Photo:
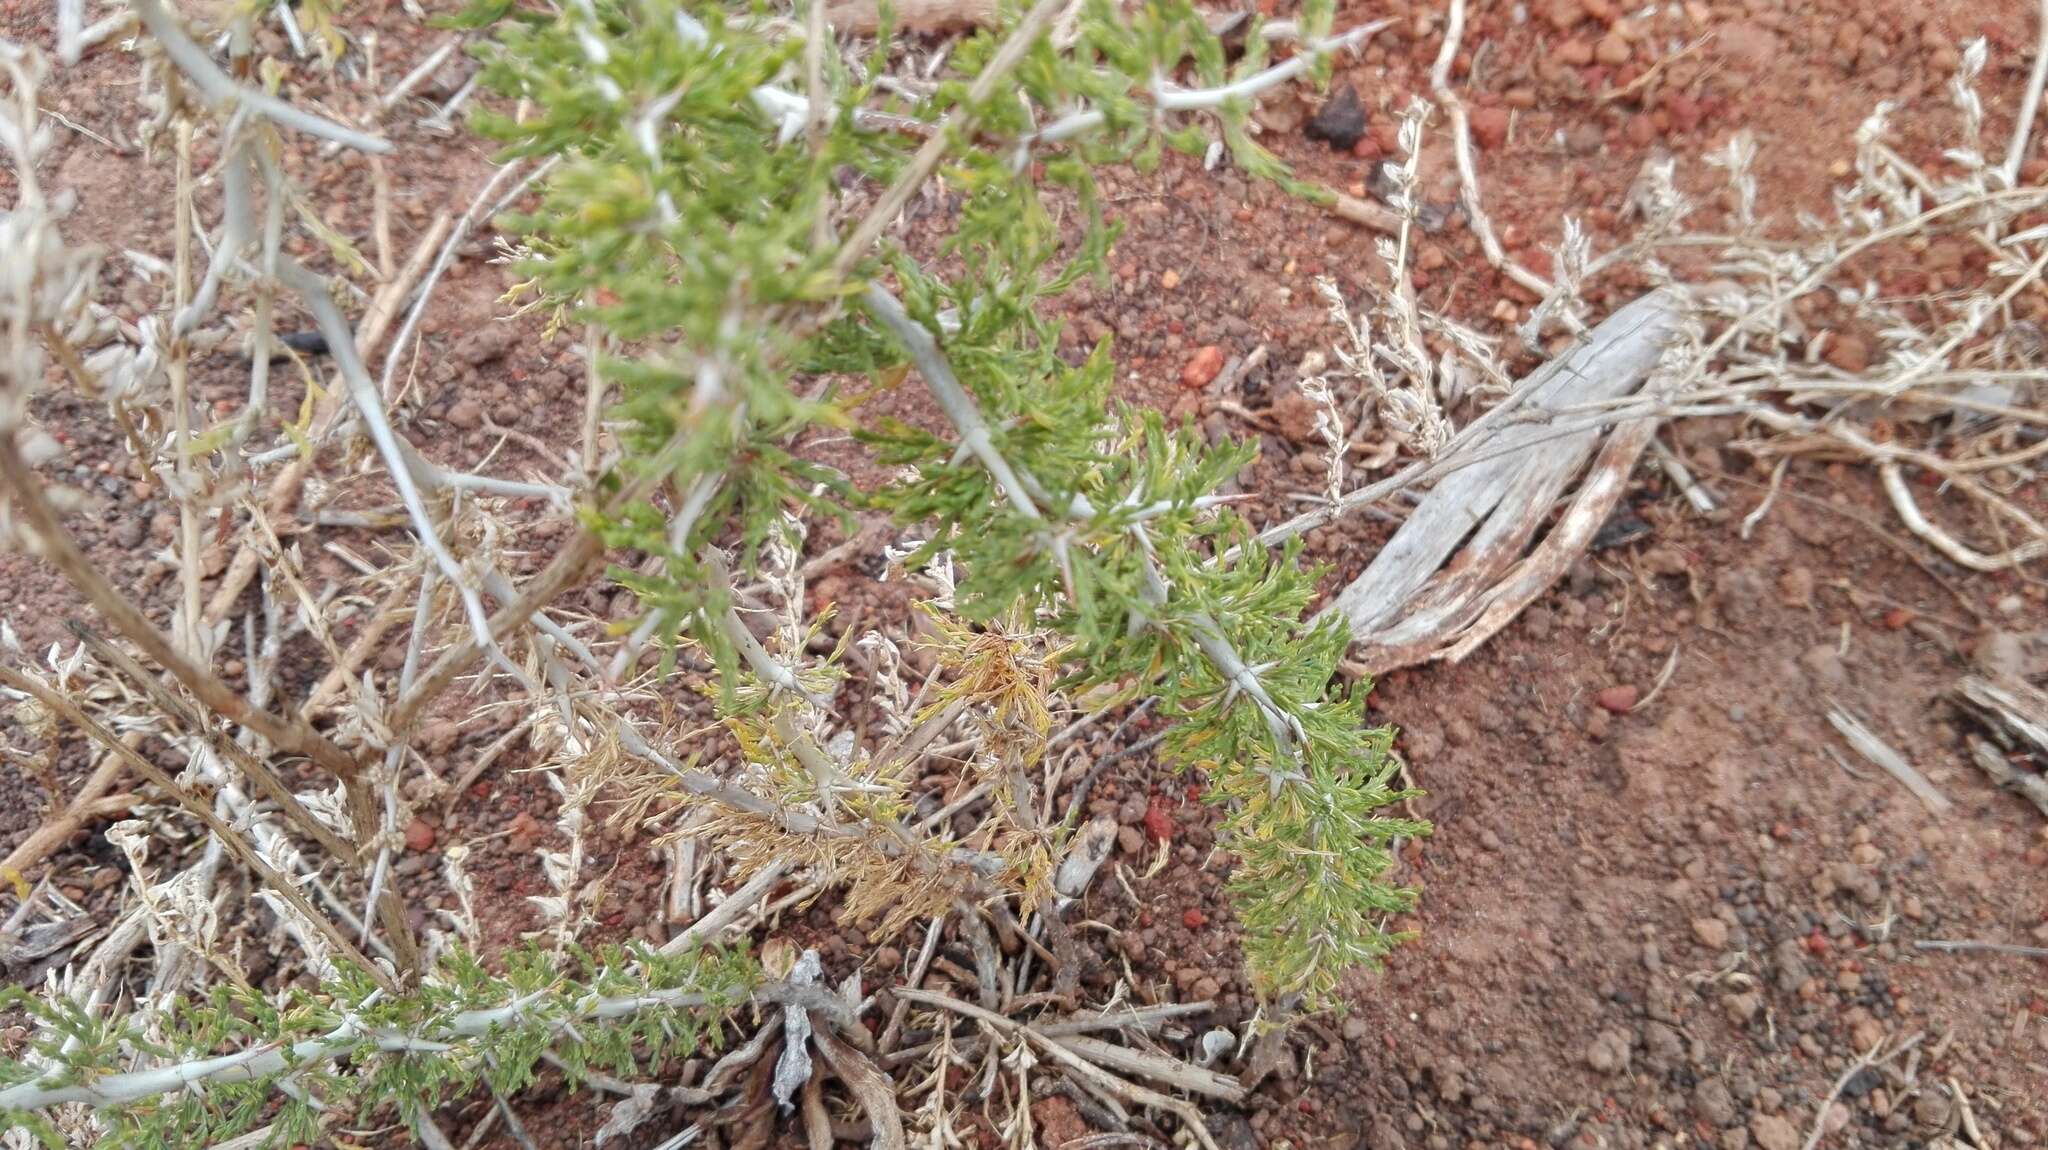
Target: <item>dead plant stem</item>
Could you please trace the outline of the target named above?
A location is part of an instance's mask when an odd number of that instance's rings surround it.
[[[363,955],[332,922],[306,898],[293,882],[266,863],[244,839],[214,812],[211,805],[186,790],[156,765],[88,715],[62,693],[32,678],[0,665],[0,685],[34,696],[40,703],[81,730],[122,759],[131,770],[158,787],[201,821],[226,849],[257,875],[311,924],[347,960],[355,963],[384,990],[395,992],[397,987],[388,974]]]

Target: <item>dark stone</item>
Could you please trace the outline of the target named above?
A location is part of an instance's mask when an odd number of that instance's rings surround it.
[[[1309,138],[1326,141],[1333,150],[1348,151],[1364,136],[1366,128],[1366,114],[1354,86],[1346,84],[1329,99],[1308,123],[1304,131]]]
[[[1875,1069],[1866,1068],[1859,1071],[1845,1082],[1840,1096],[1849,1099],[1861,1099],[1883,1084],[1883,1079]]]

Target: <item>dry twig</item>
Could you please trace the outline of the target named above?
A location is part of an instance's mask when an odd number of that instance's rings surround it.
[[[1909,790],[1934,814],[1943,815],[1952,811],[1952,803],[1919,771],[1857,718],[1837,706],[1828,713],[1829,721],[1859,754],[1883,769]]]

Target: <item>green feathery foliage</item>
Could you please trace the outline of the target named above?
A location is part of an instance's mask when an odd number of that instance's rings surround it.
[[[387,995],[361,971],[342,967],[314,990],[296,989],[276,995],[220,983],[204,1001],[175,1001],[145,1027],[136,1014],[112,1015],[76,1003],[67,995],[38,996],[18,987],[0,988],[0,1010],[24,1012],[36,1025],[26,1059],[0,1062],[0,1123],[27,1128],[55,1149],[67,1144],[47,1109],[62,1101],[83,1101],[99,1107],[103,1147],[199,1147],[271,1124],[271,1145],[319,1142],[319,1111],[332,1106],[364,1117],[387,1105],[406,1123],[482,1086],[507,1094],[529,1085],[544,1052],[552,1054],[573,1086],[594,1074],[630,1077],[657,1074],[664,1063],[716,1044],[720,1021],[756,987],[760,971],[744,954],[707,950],[665,956],[640,946],[559,955],[531,946],[509,953],[494,971],[464,951],[446,954],[431,977],[402,995]]]
[[[551,16],[489,4],[470,18],[500,25],[486,56],[486,81],[531,109],[525,119],[486,121],[512,154],[556,160],[540,209],[525,220],[532,291],[567,319],[595,324],[633,349],[608,364],[635,436],[629,468],[652,468],[703,509],[678,532],[669,514],[642,507],[602,525],[608,543],[664,557],[663,575],[627,578],[670,639],[686,628],[732,672],[740,662],[718,628],[724,585],[698,568],[702,547],[737,534],[753,549],[791,505],[883,507],[931,533],[927,552],[951,551],[963,574],[958,607],[971,620],[1038,611],[1076,644],[1077,688],[1109,685],[1131,698],[1157,693],[1181,723],[1168,745],[1175,762],[1206,771],[1237,863],[1232,885],[1260,990],[1325,995],[1349,966],[1373,962],[1400,938],[1386,925],[1414,896],[1385,882],[1390,841],[1428,828],[1380,814],[1405,796],[1391,784],[1390,732],[1366,725],[1362,689],[1333,689],[1343,632],[1303,621],[1315,581],[1295,558],[1249,545],[1250,531],[1213,496],[1252,456],[1108,400],[1113,367],[1107,345],[1075,364],[1059,357],[1051,307],[1071,284],[1101,272],[1115,230],[1102,219],[1090,173],[1104,163],[1154,164],[1167,146],[1198,155],[1218,136],[1242,169],[1288,183],[1287,172],[1246,133],[1252,95],[1275,75],[1261,27],[1250,28],[1234,61],[1186,0],[1153,0],[1132,11],[1091,0],[1064,47],[1040,35],[985,101],[972,88],[1017,19],[959,43],[934,91],[915,99],[891,97],[877,74],[886,46],[852,67],[828,46],[821,75],[827,113],[810,116],[800,20],[770,36],[765,14],[671,0],[582,0]],[[803,399],[791,382],[800,373],[868,377],[871,389],[901,386],[913,351],[861,293],[889,281],[988,428],[987,454],[944,436],[861,415],[860,393]],[[946,133],[936,176],[947,197],[942,230],[911,254],[842,251],[835,210],[846,188],[887,185],[934,132]],[[812,423],[852,429],[904,478],[861,494],[781,446]],[[1331,4],[1306,4],[1299,32],[1310,45],[1327,44]]]

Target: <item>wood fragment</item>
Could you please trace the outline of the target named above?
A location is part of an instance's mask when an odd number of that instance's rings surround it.
[[[976,964],[974,976],[980,1002],[985,1009],[996,1010],[1003,1000],[1000,985],[1001,963],[996,943],[979,909],[963,899],[955,901],[955,910],[959,913],[960,935],[968,945]]]
[[[1063,901],[1077,899],[1086,892],[1115,845],[1118,828],[1116,820],[1107,816],[1099,816],[1082,827],[1072,840],[1067,856],[1061,863],[1054,876],[1054,890]]]
[[[900,1112],[896,1104],[894,1083],[863,1054],[839,1037],[828,1023],[813,1030],[812,1041],[834,1074],[846,1084],[868,1116],[874,1131],[873,1150],[908,1150],[908,1142]]]
[[[2044,815],[2048,815],[2048,776],[2025,774],[2014,768],[1997,747],[1985,741],[1972,739],[1971,744],[1972,760],[1999,788],[2014,791],[2034,804]]]
[[[2002,746],[1980,739],[1971,739],[1972,760],[2002,789],[2011,790],[2032,802],[2044,815],[2048,815],[2048,774],[2024,772],[2008,760],[2006,751],[2025,751],[2038,764],[2048,764],[2048,693],[2008,676],[1991,677],[1972,675],[1959,680],[1954,693],[1967,710],[1978,716]]]
[[[1140,1076],[1178,1089],[1235,1104],[1243,1103],[1248,1091],[1235,1077],[1205,1069],[1184,1061],[1166,1057],[1133,1047],[1114,1044],[1090,1037],[1075,1035],[1055,1038],[1056,1043],[1092,1062],[1112,1070]]]
[[[673,955],[716,940],[718,933],[758,905],[779,883],[790,864],[779,860],[769,864],[756,873],[739,889],[731,893],[716,907],[660,947],[657,953]]]
[[[1380,204],[1338,192],[1330,205],[1331,212],[1344,220],[1384,234],[1398,234],[1402,225],[1402,217],[1391,209]]]
[[[1972,1145],[1983,1150],[1989,1150],[1991,1143],[1987,1142],[1978,1124],[1967,1096],[1954,1076],[1950,1076],[1945,1079],[1945,1083],[1953,1098],[1960,1116],[1962,1129]]]
[[[1598,427],[1559,433],[1549,422],[1569,407],[1617,399],[1638,389],[1653,371],[1682,320],[1682,297],[1661,290],[1636,299],[1600,324],[1575,349],[1543,366],[1516,387],[1516,416],[1458,450],[1470,463],[1449,471],[1416,507],[1364,572],[1325,610],[1341,612],[1366,650],[1358,662],[1376,673],[1439,656],[1484,618],[1476,647],[1568,568],[1626,486],[1627,474],[1655,434],[1655,419],[1625,421],[1614,430],[1574,509],[1525,563],[1523,553],[1602,439]]]
[[[1933,814],[1948,814],[1954,805],[1919,771],[1857,718],[1840,708],[1829,711],[1828,720],[1858,753],[1890,774],[1916,796]]]
[[[802,1124],[809,1150],[832,1150],[834,1140],[830,1116],[825,1103],[823,1091],[824,1075],[814,1073],[805,1080],[800,1092],[800,1102],[803,1119]]]
[[[1528,557],[1517,564],[1479,598],[1483,610],[1439,656],[1455,664],[1465,659],[1538,599],[1565,574],[1590,545],[1625,492],[1628,479],[1645,445],[1654,439],[1656,420],[1639,420],[1615,428],[1567,510]],[[1647,705],[1647,698],[1636,705]]]
[[[4,860],[0,860],[0,876],[23,875],[67,841],[72,834],[91,820],[120,812],[133,804],[134,796],[126,794],[110,795],[110,791],[122,776],[124,763],[120,755],[108,752],[100,758],[85,782],[62,811],[47,819],[9,852]],[[142,731],[131,731],[120,735],[121,743],[130,750],[139,748],[147,736]]]
[[[32,985],[41,981],[38,970],[66,961],[59,956],[96,930],[97,924],[88,914],[54,921],[16,927],[0,924],[0,975],[19,985]]]

